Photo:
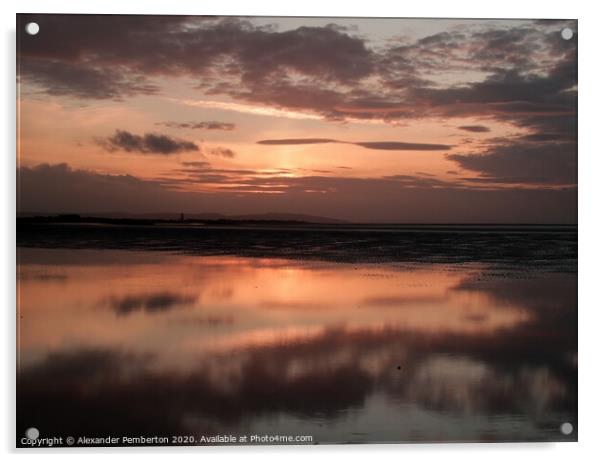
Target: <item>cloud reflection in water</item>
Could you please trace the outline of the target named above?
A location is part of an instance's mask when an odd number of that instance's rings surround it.
[[[65,434],[154,434],[214,432],[283,431],[312,434],[319,441],[558,440],[558,421],[576,421],[576,276],[567,272],[528,273],[475,264],[460,266],[426,265],[356,265],[229,257],[182,257],[166,255],[156,261],[134,253],[114,252],[123,265],[93,264],[89,251],[81,265],[72,254],[62,265],[58,249],[51,263],[36,250],[25,249],[20,266],[32,272],[58,264],[67,278],[61,281],[28,279],[21,283],[21,338],[18,407],[19,428],[34,425]],[[98,300],[114,300],[109,310],[98,308]]]

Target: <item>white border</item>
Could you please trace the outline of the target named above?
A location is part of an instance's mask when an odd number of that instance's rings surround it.
[[[3,26],[4,54],[0,75],[3,100],[0,127],[4,148],[2,155],[2,187],[0,241],[2,245],[0,279],[4,301],[2,308],[4,321],[1,335],[3,343],[1,391],[0,448],[11,457],[15,457],[14,442],[15,313],[15,78],[15,12],[158,14],[176,14],[328,16],[527,18],[577,18],[579,22],[579,319],[579,443],[529,444],[363,445],[359,446],[175,448],[70,450],[21,451],[26,459],[39,454],[52,460],[61,460],[66,457],[121,458],[136,456],[162,461],[169,452],[197,460],[217,457],[249,459],[253,461],[279,460],[284,457],[291,461],[319,458],[343,457],[348,461],[360,461],[373,454],[385,460],[420,459],[455,461],[483,460],[508,462],[509,458],[533,458],[567,462],[571,457],[592,458],[599,451],[598,420],[601,416],[600,401],[600,361],[598,357],[602,307],[598,291],[602,256],[600,250],[602,195],[600,191],[602,166],[599,136],[602,104],[600,86],[600,10],[593,1],[551,1],[501,0],[497,2],[462,0],[446,1],[422,0],[417,2],[376,0],[353,3],[341,0],[303,0],[295,3],[272,0],[201,2],[173,0],[134,2],[89,0],[85,2],[74,0],[34,1],[22,0],[13,4],[2,2],[0,20]]]

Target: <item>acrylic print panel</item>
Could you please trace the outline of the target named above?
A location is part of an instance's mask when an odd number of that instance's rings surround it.
[[[565,441],[577,440],[577,111],[577,22],[573,20],[521,20],[39,15],[18,15],[18,161],[17,252],[18,258],[17,445],[22,447],[155,445]]]

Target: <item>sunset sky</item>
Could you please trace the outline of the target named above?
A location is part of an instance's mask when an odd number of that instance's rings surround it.
[[[234,215],[278,212],[317,215],[358,222],[439,223],[575,223],[577,206],[577,21],[318,18],[239,18],[227,17],[20,15],[18,19],[18,211],[22,213],[213,212]],[[33,20],[40,25],[39,35],[27,36],[23,26]],[[565,41],[559,32],[569,26],[575,34]]]

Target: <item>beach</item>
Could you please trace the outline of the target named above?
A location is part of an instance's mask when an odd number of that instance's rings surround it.
[[[304,443],[478,441],[574,441],[578,434],[560,435],[558,422],[576,422],[577,350],[576,228],[567,227],[464,228],[352,227],[153,227],[81,225],[41,225],[18,231],[18,433],[33,423],[65,437],[194,435],[187,444],[212,444],[211,436],[287,435],[312,437]]]

